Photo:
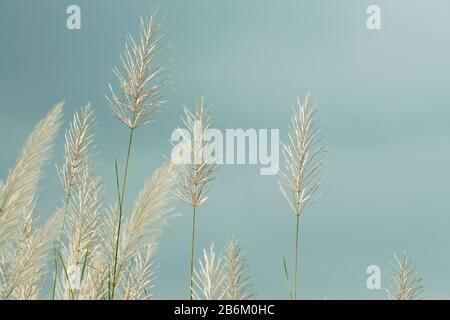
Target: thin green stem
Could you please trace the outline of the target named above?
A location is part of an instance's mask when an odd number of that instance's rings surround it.
[[[286,259],[284,255],[282,255],[283,264],[285,275],[285,276],[287,283],[288,286],[290,299],[293,300],[293,295],[291,286],[291,282],[290,281],[288,269]]]
[[[122,192],[119,198],[119,216],[117,234],[115,249],[114,263],[113,274],[112,293],[111,297],[114,298],[115,291],[117,283],[117,276],[118,278],[117,272],[118,256],[120,240],[121,226],[122,225],[123,209],[126,185],[128,173],[129,162],[131,154],[132,144],[134,133],[134,128],[130,128],[130,134],[128,146],[127,156],[123,181],[122,188]]]
[[[299,231],[300,219],[300,215],[297,215],[296,228],[296,250],[295,257],[296,255],[295,262],[295,270],[294,289],[294,300],[297,300],[298,283],[299,263]]]
[[[64,262],[63,257],[62,257],[60,252],[58,252],[60,260],[61,260],[62,265],[64,273],[66,277],[66,279],[68,283],[68,289],[71,296],[72,300],[76,300],[76,297],[71,287],[71,282],[68,274],[67,269]]]
[[[192,237],[191,256],[191,269],[190,288],[190,300],[193,300],[193,289],[194,271],[195,251],[195,235],[196,215],[196,207],[194,207],[193,210],[193,218],[192,233]]]
[[[123,204],[125,195],[126,184],[128,173],[129,162],[131,153],[133,137],[134,135],[134,128],[131,128],[130,130],[130,134],[128,147],[126,164],[122,187],[121,204],[123,208]]]

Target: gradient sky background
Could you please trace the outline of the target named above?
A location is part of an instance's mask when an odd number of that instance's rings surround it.
[[[366,287],[366,266],[377,263],[386,272],[394,253],[402,254],[404,250],[414,259],[424,280],[426,298],[450,298],[450,129],[450,41],[450,2],[445,0],[372,1],[354,0],[328,1],[194,0],[184,1],[160,1],[159,17],[172,48],[167,54],[174,89],[168,96],[168,108],[150,125],[138,131],[131,166],[128,193],[128,208],[146,180],[170,152],[169,138],[172,131],[180,123],[183,103],[191,107],[202,94],[215,104],[217,128],[279,128],[282,139],[286,139],[291,110],[296,98],[311,91],[318,106],[326,145],[329,149],[327,175],[323,190],[330,190],[329,194],[304,214],[302,222],[300,298],[376,299],[386,297],[382,291],[369,291]],[[1,137],[0,178],[5,179],[28,135],[39,120],[59,101],[66,100],[65,117],[66,125],[81,106],[91,101],[97,116],[100,171],[107,186],[109,197],[114,200],[114,156],[124,157],[129,132],[112,115],[104,98],[108,82],[114,83],[112,67],[119,64],[126,33],[136,34],[140,17],[153,9],[156,1],[82,0],[4,1],[0,1],[0,133]],[[199,211],[198,248],[208,247],[212,240],[219,249],[232,234],[240,239],[249,259],[258,298],[288,298],[280,254],[285,253],[293,261],[295,217],[279,191],[276,176],[260,176],[258,166],[225,166],[220,169],[207,202]],[[156,298],[188,298],[191,209],[179,202],[176,210],[182,215],[173,220],[163,233],[159,253],[161,272],[157,285]],[[42,185],[39,209],[44,220],[61,204],[62,193],[53,164],[62,162],[63,136],[61,131],[52,161]],[[382,30],[374,32],[366,29],[366,7],[374,3],[380,5],[382,12]],[[82,30],[66,30],[66,7],[71,4],[80,5],[82,13]]]

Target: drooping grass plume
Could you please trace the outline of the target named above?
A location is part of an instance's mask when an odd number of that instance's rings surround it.
[[[10,172],[5,185],[1,188],[0,201],[0,256],[8,256],[10,251],[10,246],[16,237],[19,224],[26,208],[34,199],[41,176],[43,167],[51,154],[52,146],[55,137],[59,127],[62,114],[63,103],[60,103],[37,125],[28,139],[17,161],[15,166]]]
[[[193,209],[192,239],[191,240],[191,256],[190,299],[193,300],[192,291],[194,274],[195,252],[195,239],[197,212],[197,208],[205,202],[209,191],[208,186],[210,181],[215,180],[212,176],[218,165],[206,159],[205,151],[211,143],[204,143],[203,138],[205,134],[211,125],[211,112],[207,105],[206,99],[203,96],[197,103],[195,112],[193,114],[186,106],[184,109],[185,115],[184,124],[189,133],[190,137],[184,137],[190,157],[191,163],[182,165],[178,186],[177,194],[178,198],[190,205]]]
[[[389,287],[386,291],[389,300],[419,300],[424,290],[423,281],[419,276],[415,266],[409,258],[405,254],[400,261],[396,255],[394,255],[394,261],[392,264],[393,270],[390,276],[391,282],[389,283]]]
[[[209,252],[204,249],[203,252],[203,261],[200,261],[198,270],[194,270],[194,278],[192,292],[194,300],[223,300],[226,294],[226,285],[225,266],[221,257],[216,255],[214,248],[214,243],[212,243],[210,247]]]
[[[249,274],[249,265],[246,257],[242,251],[242,248],[238,240],[232,238],[228,243],[225,249],[225,280],[226,292],[224,298],[228,300],[248,300],[254,296],[254,291],[253,293],[251,278]]]
[[[124,224],[117,260],[113,256],[113,265],[117,261],[116,272],[114,287],[119,286],[122,282],[122,286],[133,263],[141,263],[142,270],[134,270],[132,276],[137,277],[137,274],[148,273],[150,267],[145,267],[150,263],[153,258],[148,248],[151,243],[154,251],[155,249],[157,240],[172,211],[171,204],[175,197],[174,190],[175,182],[177,178],[177,169],[173,164],[169,163],[156,170],[151,178],[146,183],[136,202],[129,218]],[[141,286],[147,286],[151,281],[149,283],[135,278],[130,290],[130,283],[127,288],[120,290],[129,297],[134,295],[129,290],[133,291],[135,286],[140,283]]]
[[[136,202],[134,207],[128,220],[124,226],[124,233],[122,239],[120,254],[120,262],[124,263],[137,254],[151,242],[159,237],[163,227],[166,223],[169,216],[172,211],[170,206],[174,197],[174,186],[177,176],[177,168],[173,165],[169,163],[157,169],[152,176],[146,183]]]
[[[295,262],[294,275],[293,298],[297,299],[298,287],[299,261],[299,236],[300,218],[305,209],[312,205],[320,196],[317,191],[323,178],[323,170],[325,165],[324,158],[325,148],[319,145],[321,138],[319,134],[320,127],[315,118],[315,109],[308,94],[305,98],[303,105],[297,98],[297,110],[293,109],[293,115],[291,120],[289,138],[289,144],[282,144],[282,150],[284,161],[284,170],[280,171],[280,189],[283,195],[296,215],[296,227]]]
[[[164,90],[168,83],[168,76],[162,64],[156,60],[167,49],[167,45],[162,41],[161,26],[155,22],[156,11],[145,20],[141,18],[140,38],[136,42],[131,35],[128,35],[125,53],[121,58],[123,65],[122,73],[117,67],[112,70],[120,84],[121,95],[116,95],[110,84],[110,97],[106,97],[110,104],[113,114],[130,129],[130,133],[123,177],[121,186],[119,180],[119,168],[116,160],[116,173],[119,215],[117,219],[117,226],[112,285],[112,297],[114,297],[118,274],[118,258],[124,208],[127,178],[130,159],[135,129],[143,127],[154,119],[155,115],[161,108],[164,103]]]

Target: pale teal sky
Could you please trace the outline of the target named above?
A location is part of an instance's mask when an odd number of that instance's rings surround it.
[[[156,122],[138,131],[130,172],[129,199],[138,193],[145,180],[170,152],[169,135],[180,122],[183,104],[190,105],[203,94],[214,103],[218,128],[279,128],[282,139],[286,138],[291,109],[297,97],[311,91],[318,106],[326,145],[329,149],[327,175],[323,188],[331,192],[305,214],[302,223],[301,298],[384,298],[384,293],[366,290],[366,266],[377,263],[386,271],[393,254],[406,251],[415,261],[424,280],[426,298],[450,298],[450,207],[447,201],[450,193],[450,93],[450,2],[445,0],[425,1],[306,0],[276,1],[246,0],[194,0],[184,1],[160,1],[159,15],[172,48],[167,54],[174,89],[168,96],[167,110],[158,115]],[[4,180],[33,126],[59,101],[66,100],[65,122],[84,104],[90,101],[97,115],[100,170],[112,199],[114,195],[114,156],[123,157],[126,147],[127,131],[111,114],[104,98],[108,83],[113,81],[112,66],[119,64],[126,33],[136,34],[139,18],[152,10],[156,1],[82,0],[67,1],[45,0],[38,1],[6,0],[0,1],[0,132],[1,138],[0,178]],[[198,248],[207,247],[212,240],[219,248],[232,234],[240,239],[248,256],[259,298],[288,298],[280,254],[293,258],[295,218],[278,189],[277,177],[260,176],[256,166],[224,166],[219,172],[207,202],[199,211]],[[191,210],[180,202],[176,207],[181,216],[171,221],[163,235],[159,252],[160,270],[156,298],[186,298],[188,294]],[[45,219],[60,204],[62,195],[53,164],[61,161],[63,138],[60,134],[54,157],[42,186],[39,208]],[[382,30],[373,32],[366,29],[366,9],[371,3],[381,6]],[[66,30],[66,6],[78,4],[82,12],[82,31]]]

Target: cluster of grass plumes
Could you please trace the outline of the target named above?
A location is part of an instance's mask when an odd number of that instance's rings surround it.
[[[150,297],[153,292],[152,288],[156,273],[155,255],[159,233],[164,225],[174,197],[174,186],[178,172],[173,165],[167,164],[158,169],[145,185],[134,206],[125,222],[116,261],[115,246],[117,239],[117,210],[107,205],[103,184],[97,175],[93,151],[94,147],[93,116],[91,109],[87,107],[77,114],[66,132],[64,162],[59,171],[65,196],[63,204],[43,227],[38,227],[36,209],[37,185],[42,175],[42,170],[48,159],[62,117],[62,104],[59,104],[32,132],[15,166],[11,171],[5,184],[1,185],[0,194],[2,210],[0,217],[0,259],[0,299],[27,299],[48,298],[42,290],[44,282],[48,274],[48,263],[53,251],[55,270],[53,297],[57,299],[113,299],[112,283],[113,278],[117,299],[140,299]],[[114,278],[114,265],[117,270]]]
[[[164,104],[164,90],[168,82],[168,77],[158,58],[167,47],[161,40],[160,26],[155,21],[154,14],[141,21],[141,34],[137,42],[129,35],[123,61],[123,71],[113,68],[122,94],[116,95],[110,84],[111,93],[107,99],[115,116],[129,128],[129,138],[123,171],[119,168],[119,161],[114,159],[117,197],[117,203],[108,200],[103,183],[97,172],[97,164],[95,160],[95,121],[92,107],[88,105],[75,114],[65,134],[63,162],[57,169],[64,195],[61,206],[45,226],[38,229],[36,221],[36,210],[37,186],[42,174],[42,170],[48,159],[62,118],[62,103],[56,106],[53,110],[33,131],[16,164],[5,183],[0,181],[0,299],[36,299],[45,296],[41,289],[48,274],[48,265],[52,252],[54,269],[51,298],[56,299],[147,299],[152,297],[154,284],[158,269],[155,259],[159,235],[172,212],[172,202],[177,198],[189,203],[194,210],[191,269],[191,288],[194,272],[195,210],[206,201],[207,187],[217,166],[202,161],[180,166],[168,163],[157,169],[147,181],[131,209],[127,209],[125,200],[127,180],[136,130],[150,123]],[[248,266],[238,243],[233,240],[229,245],[227,259],[229,272],[220,288],[227,288],[222,297],[241,299],[249,298],[249,280],[245,274]],[[210,125],[210,113],[203,98],[198,103],[194,114],[185,108],[186,119],[182,120],[197,142]],[[205,149],[202,145],[189,151],[195,157]],[[196,127],[199,122],[204,126],[199,136]]]
[[[134,130],[148,124],[163,104],[163,90],[167,80],[163,66],[156,60],[166,46],[161,43],[160,27],[150,15],[147,20],[142,19],[140,40],[136,43],[130,36],[123,59],[123,76],[114,68],[122,92],[121,99],[112,92],[109,100],[114,114],[131,130],[122,184],[119,183],[119,167],[116,159],[117,204],[108,202],[103,184],[97,173],[95,158],[95,122],[92,108],[88,105],[75,115],[66,132],[63,162],[57,169],[64,193],[63,204],[44,227],[38,228],[36,218],[37,185],[42,175],[42,170],[48,159],[62,118],[62,103],[56,106],[50,114],[38,124],[28,140],[16,164],[5,183],[0,182],[0,299],[36,299],[44,296],[42,289],[44,281],[48,274],[48,263],[53,252],[54,268],[52,298],[57,299],[143,299],[152,297],[154,280],[157,274],[155,256],[159,235],[171,212],[172,202],[175,198],[175,184],[178,172],[177,168],[169,163],[162,166],[146,182],[133,207],[125,214],[125,194],[129,161],[131,154]]]
[[[190,299],[248,300],[255,296],[248,262],[239,242],[232,238],[221,253],[216,254],[213,243],[200,260],[196,256],[196,223],[199,208],[206,202],[218,165],[208,159],[212,144],[204,141],[204,135],[212,125],[211,110],[205,98],[198,100],[194,112],[185,107],[183,122],[190,137],[183,137],[183,154],[187,154],[188,162],[180,164],[164,163],[148,178],[132,206],[127,205],[126,194],[133,146],[137,130],[149,124],[165,104],[164,95],[169,79],[160,56],[168,47],[162,40],[161,28],[153,14],[141,21],[139,40],[128,37],[121,70],[113,68],[119,87],[116,91],[111,84],[108,99],[113,115],[130,131],[122,169],[117,158],[113,160],[116,186],[116,201],[108,199],[103,183],[97,172],[94,112],[89,104],[75,114],[65,133],[63,161],[57,168],[64,196],[62,202],[48,222],[39,227],[37,210],[38,184],[51,154],[54,141],[61,123],[63,103],[59,104],[35,127],[5,182],[0,181],[0,299],[33,299],[46,298],[74,300],[149,299],[154,295],[154,284],[159,271],[156,259],[159,237],[173,211],[172,205],[175,200],[181,200],[192,208],[192,231],[190,246],[190,284],[187,288]],[[283,255],[284,269],[291,299],[298,299],[300,260],[300,219],[306,209],[321,197],[319,190],[323,176],[325,148],[321,144],[320,127],[309,93],[303,103],[298,99],[291,119],[288,143],[282,145],[284,165],[280,173],[280,190],[295,214],[295,261],[292,267],[294,276],[292,285],[287,261]],[[392,274],[390,287],[386,291],[389,299],[404,300],[419,299],[423,291],[423,284],[410,260],[405,256],[401,261],[395,256],[395,269]],[[52,289],[50,294],[43,291],[47,277],[52,279]],[[48,267],[51,261],[54,272],[51,276]]]

